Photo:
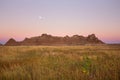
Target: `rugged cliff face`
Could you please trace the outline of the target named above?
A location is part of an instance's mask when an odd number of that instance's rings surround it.
[[[19,42],[18,42],[11,38],[12,39],[8,40],[8,42],[4,45],[8,46],[12,46],[23,45],[77,45],[92,44],[104,44],[104,42],[103,42],[96,37],[95,34],[88,35],[87,37],[77,35],[73,35],[72,37],[67,36],[63,37],[54,36],[46,34],[43,34],[40,36],[29,38],[25,38],[23,41]]]

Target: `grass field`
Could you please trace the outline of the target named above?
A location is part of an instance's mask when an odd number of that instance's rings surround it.
[[[1,46],[0,49],[0,80],[120,80],[120,46],[118,45],[102,45],[100,46]]]

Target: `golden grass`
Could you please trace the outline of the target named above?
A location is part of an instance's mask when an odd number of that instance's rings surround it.
[[[101,45],[97,46],[1,46],[0,49],[0,80],[120,80],[120,47],[118,46],[104,45]]]

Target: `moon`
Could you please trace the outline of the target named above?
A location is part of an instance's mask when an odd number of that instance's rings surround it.
[[[39,16],[37,17],[41,20],[45,19],[43,18],[45,17]]]

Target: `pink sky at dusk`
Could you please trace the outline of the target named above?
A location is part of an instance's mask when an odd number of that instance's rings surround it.
[[[24,40],[25,37],[28,37],[39,36],[44,33],[50,34],[54,36],[63,36],[67,35],[71,36],[76,34],[86,36],[93,33],[96,34],[97,37],[103,41],[107,43],[120,43],[120,1],[118,0],[0,0],[0,43],[4,43],[3,44],[10,38],[13,38],[18,41]]]

